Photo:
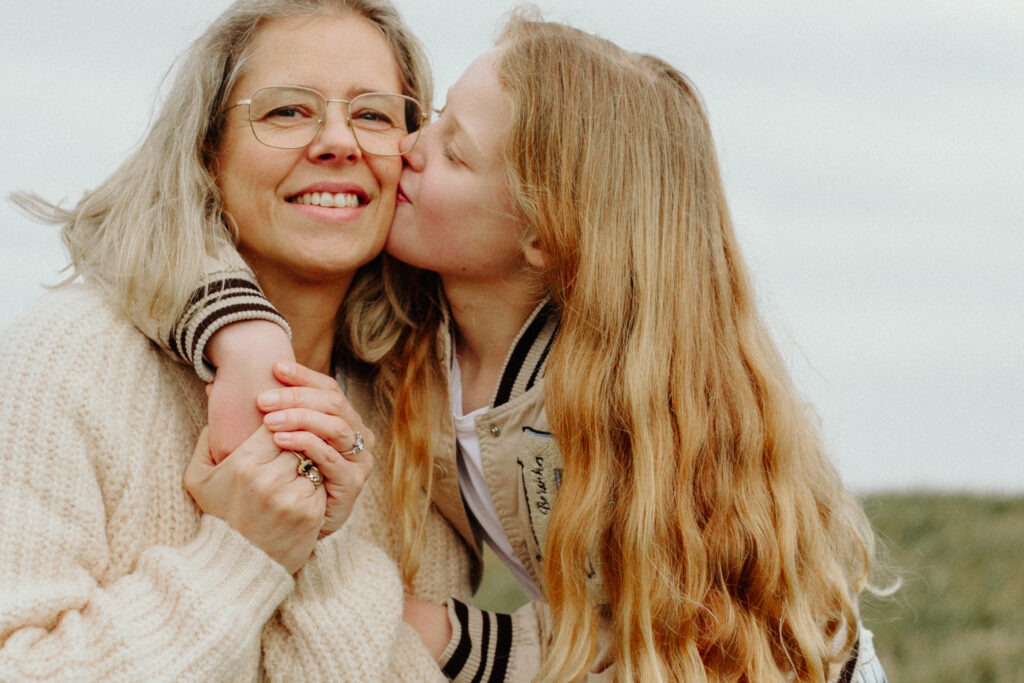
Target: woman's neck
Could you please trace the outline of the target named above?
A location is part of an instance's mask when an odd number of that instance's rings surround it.
[[[307,283],[298,286],[293,283],[286,284],[272,280],[265,282],[261,279],[260,283],[267,297],[288,322],[292,330],[292,344],[297,362],[319,372],[330,374],[338,311],[351,282],[351,276],[343,281],[311,284]]]
[[[500,379],[503,364],[513,341],[526,320],[543,297],[535,279],[507,280],[487,284],[463,282],[442,277],[442,282],[453,320],[456,326],[456,350],[462,381],[463,414],[488,405]]]

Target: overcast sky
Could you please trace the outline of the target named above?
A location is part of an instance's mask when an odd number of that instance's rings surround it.
[[[857,490],[915,487],[1024,491],[1024,54],[1024,3],[1013,0],[702,1],[652,0],[643,3],[550,0],[537,3],[550,18],[563,19],[634,49],[661,55],[690,75],[705,96],[719,151],[735,221],[767,315],[801,390],[819,409],[827,442],[847,483]],[[178,52],[228,3],[223,0],[179,0],[172,2],[1,0],[0,73],[5,105],[0,111],[0,193],[29,188],[51,199],[75,200],[114,170],[145,132],[162,77]],[[434,66],[439,100],[461,71],[491,43],[497,21],[513,4],[504,0],[399,0],[399,7],[426,44]],[[27,307],[66,262],[54,229],[28,222],[6,201],[0,204],[0,327]]]

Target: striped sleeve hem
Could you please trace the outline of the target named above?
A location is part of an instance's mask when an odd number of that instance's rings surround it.
[[[455,599],[446,602],[453,635],[439,661],[445,676],[454,681],[469,683],[489,682],[494,683],[504,681],[514,650],[512,615],[488,612],[471,607]]]
[[[216,332],[228,324],[248,320],[266,320],[280,325],[290,337],[292,333],[287,322],[265,297],[252,275],[244,271],[233,271],[216,274],[194,292],[181,316],[172,329],[168,342],[171,353],[193,367],[200,378],[208,382],[214,379],[215,368],[205,359],[206,345]]]

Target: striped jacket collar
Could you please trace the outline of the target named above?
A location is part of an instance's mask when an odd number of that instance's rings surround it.
[[[547,359],[559,327],[560,317],[557,306],[547,298],[536,306],[522,326],[513,341],[504,362],[500,380],[490,401],[490,408],[497,408],[524,394],[535,386],[544,375]],[[455,333],[454,324],[446,307],[444,312],[447,334],[442,341],[446,367],[451,368],[453,364],[454,338]]]

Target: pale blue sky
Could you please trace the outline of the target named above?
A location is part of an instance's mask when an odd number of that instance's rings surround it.
[[[562,18],[632,48],[662,55],[691,76],[705,96],[720,152],[734,217],[768,317],[802,391],[819,408],[826,438],[846,481],[857,490],[914,486],[1024,491],[1024,237],[1024,4],[1010,0],[817,3],[797,0],[696,2],[662,0],[624,5],[603,0],[538,2],[551,18]],[[222,0],[181,0],[171,3],[37,1],[30,4],[3,0],[0,72],[6,105],[0,112],[3,147],[0,192],[32,189],[49,198],[73,200],[109,175],[144,133],[162,77],[176,55],[227,3]],[[429,48],[440,98],[465,66],[490,44],[497,21],[511,2],[399,0],[399,6]],[[29,223],[6,201],[0,207],[0,325],[8,324],[65,262],[54,229]]]

